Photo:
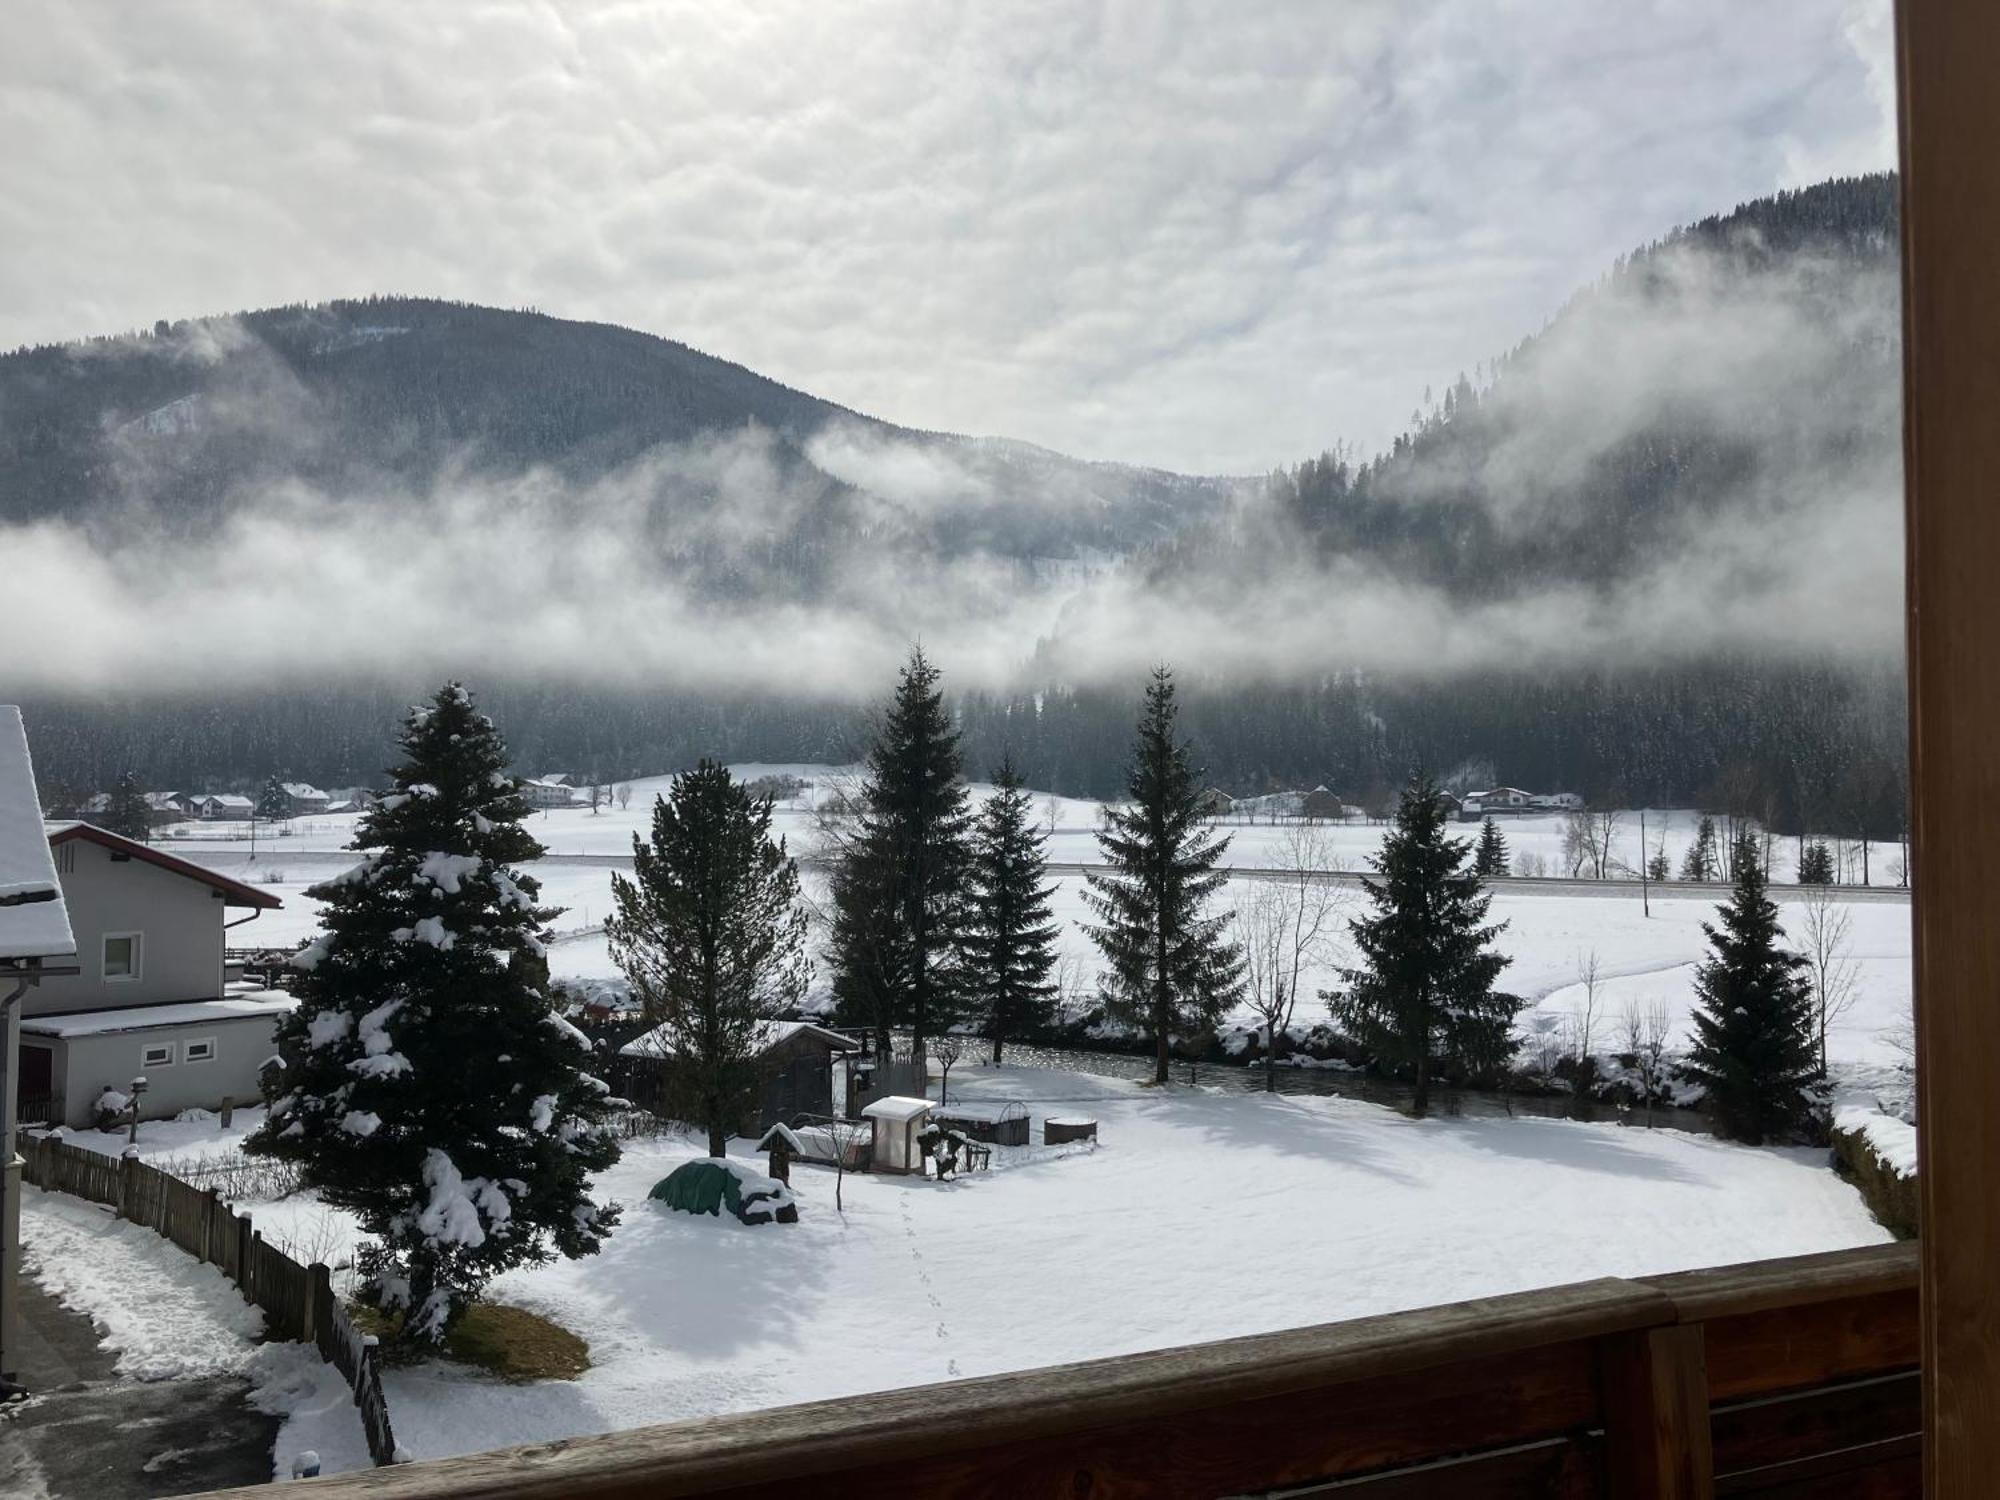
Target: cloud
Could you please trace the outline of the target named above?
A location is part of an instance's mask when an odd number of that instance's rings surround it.
[[[1843,7],[1829,1],[1601,0],[1371,0],[938,6],[927,0],[597,3],[440,7],[381,0],[13,1],[0,65],[0,345],[107,332],[170,317],[381,291],[435,294],[624,323],[682,339],[844,404],[920,429],[1004,434],[1068,452],[1197,472],[1257,473],[1345,438],[1372,449],[1390,438],[1420,394],[1513,342],[1615,254],[1680,223],[1791,182],[1888,165],[1886,0]],[[949,475],[874,476],[904,504]]]

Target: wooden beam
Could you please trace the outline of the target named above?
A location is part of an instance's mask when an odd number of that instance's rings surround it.
[[[1708,1396],[1702,1328],[1698,1323],[1656,1328],[1617,1336],[1603,1341],[1602,1387],[1610,1494],[1635,1500],[1710,1500],[1714,1492]]]
[[[1930,1493],[1942,1500],[1989,1496],[2000,1469],[2000,1323],[1993,1282],[2000,1259],[2000,1114],[1992,1095],[2000,1069],[2000,934],[1991,891],[1992,836],[2000,803],[2000,330],[2000,279],[1994,264],[2000,233],[2000,9],[1990,0],[1902,0],[1896,9],[1902,150],[1907,571],[1917,1019],[1919,1049],[1926,1473]]]

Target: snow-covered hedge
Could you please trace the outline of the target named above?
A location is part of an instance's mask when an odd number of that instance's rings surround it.
[[[1833,1117],[1831,1138],[1836,1161],[1856,1183],[1872,1212],[1884,1226],[1903,1238],[1917,1235],[1919,1222],[1917,1132],[1910,1124],[1880,1111],[1857,1106],[1838,1108]]]

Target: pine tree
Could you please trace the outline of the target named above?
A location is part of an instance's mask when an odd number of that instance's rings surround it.
[[[771,801],[753,796],[725,767],[704,759],[694,771],[675,776],[666,797],[654,800],[650,843],[633,835],[634,877],[611,876],[615,911],[605,925],[611,953],[633,987],[662,1059],[670,1060],[675,1083],[692,1108],[689,1116],[706,1128],[710,1156],[726,1156],[728,1138],[756,1093],[764,1022],[797,1006],[810,974],[804,954],[806,914],[797,903],[798,876],[781,840],[771,839]]]
[[[944,703],[939,671],[917,648],[900,674],[898,688],[869,757],[858,826],[839,852],[833,883],[835,992],[843,1011],[868,1016],[884,1043],[892,1023],[911,1027],[913,1056],[922,1057],[927,1038],[951,1023],[962,997],[958,946],[969,897],[971,815],[961,771],[959,737]]]
[[[141,842],[149,842],[152,826],[152,810],[141,783],[135,773],[127,771],[118,778],[109,796],[108,804],[101,815],[103,828]]]
[[[1477,874],[1464,868],[1469,843],[1445,836],[1447,806],[1435,782],[1419,773],[1402,792],[1394,826],[1370,863],[1380,879],[1362,882],[1375,914],[1348,923],[1365,967],[1346,973],[1347,991],[1324,996],[1337,1023],[1377,1059],[1414,1077],[1414,1114],[1427,1113],[1433,1073],[1441,1066],[1464,1077],[1499,1069],[1509,1056],[1511,1025],[1523,1002],[1492,987],[1508,960],[1487,947],[1507,924],[1485,924],[1491,899]]]
[[[1805,848],[1800,858],[1797,875],[1798,883],[1802,885],[1831,885],[1835,883],[1835,869],[1831,850],[1823,840],[1816,840]]]
[[[1815,1056],[1811,984],[1803,972],[1807,960],[1778,946],[1778,909],[1766,893],[1766,879],[1752,835],[1744,833],[1732,851],[1734,890],[1728,902],[1718,908],[1722,926],[1703,923],[1713,954],[1697,969],[1693,1040],[1682,1076],[1706,1089],[1708,1108],[1726,1135],[1753,1144],[1794,1133],[1809,1120],[1822,1074]]]
[[[1647,875],[1649,880],[1656,883],[1662,883],[1670,880],[1670,867],[1668,858],[1662,846],[1647,859]]]
[[[434,1346],[491,1276],[514,1266],[594,1253],[618,1212],[591,1199],[589,1174],[612,1165],[619,1152],[605,1125],[608,1088],[585,1072],[588,1043],[550,1008],[543,951],[553,911],[538,905],[538,883],[515,868],[543,851],[520,825],[528,813],[499,735],[462,687],[453,682],[404,718],[393,788],[359,823],[353,848],[366,853],[358,865],[308,892],[323,903],[320,933],[296,958],[298,1008],[277,1027],[281,1065],[266,1071],[268,1114],[247,1149],[300,1165],[303,1182],[332,1206],[351,1211],[376,1242],[367,1261],[368,1289],[385,1309],[402,1309],[405,1344]]]
[[[1240,993],[1242,965],[1241,949],[1226,934],[1231,912],[1208,913],[1207,903],[1227,883],[1227,872],[1215,868],[1230,839],[1207,830],[1201,807],[1200,773],[1185,742],[1177,737],[1175,692],[1171,674],[1164,666],[1153,673],[1126,783],[1128,804],[1109,808],[1097,840],[1110,873],[1088,872],[1086,903],[1100,921],[1086,928],[1108,962],[1107,1007],[1112,1016],[1149,1032],[1155,1048],[1155,1083],[1167,1082],[1171,1036],[1200,1034],[1212,1028]]]
[[[1717,879],[1720,873],[1716,845],[1716,831],[1713,818],[1704,814],[1699,821],[1695,838],[1684,856],[1680,876],[1683,881],[1708,882]]]
[[[1483,879],[1506,877],[1510,872],[1509,852],[1506,841],[1493,818],[1489,815],[1484,820],[1475,855],[1474,872]]]
[[[1061,928],[1051,917],[1050,899],[1055,886],[1046,884],[1045,839],[1033,821],[1030,797],[1008,757],[995,774],[995,791],[982,808],[973,833],[971,877],[973,898],[962,939],[967,1007],[982,1018],[993,1044],[992,1061],[1001,1063],[1004,1041],[1047,1024],[1056,987],[1052,978]]]
[[[254,808],[254,813],[257,818],[267,821],[282,821],[291,817],[291,804],[289,796],[278,776],[274,774],[268,777],[261,790]]]

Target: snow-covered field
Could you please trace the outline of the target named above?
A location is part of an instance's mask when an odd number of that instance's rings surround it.
[[[389,1372],[387,1387],[399,1442],[423,1457],[1008,1370],[1319,1322],[1605,1275],[1634,1275],[1881,1242],[1888,1237],[1818,1150],[1750,1149],[1678,1132],[1528,1119],[1413,1119],[1348,1100],[1143,1087],[1074,1073],[1011,1068],[976,1072],[965,1094],[1030,1099],[1035,1113],[1089,1114],[1100,1121],[1101,1145],[996,1151],[995,1170],[953,1183],[850,1175],[837,1215],[831,1173],[801,1165],[792,1173],[802,1212],[798,1225],[754,1227],[672,1213],[645,1198],[650,1187],[701,1147],[679,1138],[634,1143],[599,1185],[626,1213],[601,1256],[506,1274],[490,1295],[552,1317],[589,1341],[593,1366],[579,1381],[508,1385],[447,1365]],[[248,1206],[268,1235],[293,1236],[346,1226],[308,1198]],[[202,1122],[142,1127],[142,1150],[154,1155],[228,1149],[233,1140]],[[63,1245],[64,1258],[97,1259],[100,1284],[135,1252],[123,1236]],[[279,1443],[285,1453],[318,1436],[303,1418]]]
[[[1601,972],[1599,1051],[1618,1045],[1627,1008],[1664,1004],[1676,1038],[1686,1035],[1693,967],[1706,951],[1700,924],[1714,916],[1714,900],[1654,894],[1647,916],[1636,881],[1612,886],[1498,887],[1491,914],[1509,925],[1497,944],[1513,961],[1501,982],[1534,1003],[1522,1019],[1523,1036],[1576,1009],[1581,997],[1577,971],[1594,950]],[[527,825],[553,857],[531,866],[549,903],[564,907],[550,964],[557,977],[613,978],[617,972],[597,928],[609,909],[611,866],[563,859],[629,857],[632,834],[646,832],[652,798],[666,789],[670,777],[634,780],[629,805],[539,811]],[[1851,952],[1857,966],[1856,1003],[1832,1028],[1828,1047],[1836,1076],[1849,1088],[1872,1089],[1904,1059],[1896,1044],[1911,1015],[1910,907],[1886,892],[1841,903],[1852,923]],[[275,839],[262,827],[255,858],[233,825],[188,825],[193,836],[169,844],[196,859],[273,889],[287,905],[234,932],[232,942],[290,944],[314,931],[317,906],[303,891],[349,863],[354,815],[295,820],[291,835]],[[734,768],[742,778],[788,773],[810,782],[809,792],[777,809],[776,823],[796,854],[814,847],[813,805],[856,768],[747,765]],[[1038,795],[1036,807],[1055,822],[1048,853],[1055,864],[1095,862],[1100,803]],[[1054,908],[1066,924],[1065,951],[1088,983],[1099,961],[1086,933],[1083,878],[1059,877]],[[1291,830],[1286,825],[1225,823],[1232,865],[1260,869],[1279,863]],[[1382,827],[1355,824],[1319,826],[1330,867],[1361,870],[1380,842]],[[1559,862],[1563,820],[1551,816],[1510,820],[1504,827],[1514,854],[1538,854],[1553,867]],[[1649,840],[1666,828],[1668,855],[1676,864],[1695,827],[1692,812],[1647,812]],[[1775,893],[1788,917],[1797,915],[1796,888],[1786,889],[1794,845],[1782,839],[1774,849]],[[1894,845],[1877,845],[1869,869],[1877,887],[1893,884]],[[1299,1024],[1324,1020],[1324,1009],[1310,996],[1299,1005]],[[1313,990],[1333,984],[1337,954],[1313,976]],[[1625,815],[1629,857],[1637,861],[1637,813]],[[1242,880],[1231,885],[1233,899],[1248,900],[1255,887]],[[808,869],[804,881],[809,896],[821,889],[819,874]],[[1229,1019],[1239,1026],[1255,1019],[1247,1008]]]

